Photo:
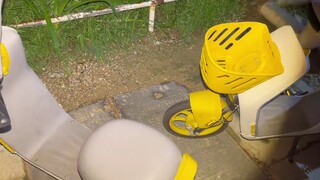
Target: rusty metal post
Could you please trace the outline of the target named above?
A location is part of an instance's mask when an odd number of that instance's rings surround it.
[[[155,14],[156,5],[157,5],[156,1],[152,1],[151,6],[150,4],[149,19],[149,26],[148,28],[149,32],[154,32],[154,28]]]

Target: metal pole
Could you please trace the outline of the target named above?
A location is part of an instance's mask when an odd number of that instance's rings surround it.
[[[88,12],[82,12],[70,14],[54,18],[51,18],[52,23],[57,23],[69,21],[73,20],[82,19],[88,17],[93,17],[102,15],[111,14],[114,12],[111,8],[106,8],[108,9],[99,10]],[[151,6],[156,3],[153,1],[148,1],[146,2],[145,2],[134,4],[118,5],[120,6],[115,7],[116,12],[119,12],[131,10],[143,8]],[[16,28],[31,27],[43,25],[47,25],[45,20],[41,20],[39,21],[38,21],[23,23],[15,25],[7,25],[14,28]],[[176,0],[164,0],[163,3],[168,3],[178,1]],[[152,20],[151,18],[151,22],[154,23],[154,16]],[[151,10],[150,12],[150,17],[151,15]],[[155,14],[152,15],[155,16]]]

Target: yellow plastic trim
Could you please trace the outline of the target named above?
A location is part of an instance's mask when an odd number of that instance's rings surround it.
[[[222,106],[221,102],[220,95],[213,92],[209,90],[205,90],[201,91],[193,92],[190,95],[190,103],[191,107],[197,126],[201,128],[205,128],[209,125],[221,119],[222,113]]]
[[[197,171],[197,165],[196,161],[189,155],[190,154],[184,153],[177,173],[175,177],[175,180],[193,180]]]
[[[1,43],[1,53],[2,69],[2,73],[3,75],[7,75],[9,73],[10,61],[9,53],[8,53],[7,49],[4,44]]]
[[[251,131],[251,135],[254,136],[256,135],[256,124],[254,123],[253,122],[250,126]]]
[[[13,154],[14,152],[15,154],[15,150],[11,147],[4,141],[0,138],[0,144],[6,148],[9,152]]]

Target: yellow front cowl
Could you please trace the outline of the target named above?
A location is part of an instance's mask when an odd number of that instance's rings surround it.
[[[222,108],[221,104],[220,95],[213,92],[209,90],[204,90],[202,91],[192,92],[190,95],[190,102],[192,111],[194,116],[195,122],[199,128],[207,128],[208,124],[212,124],[212,123],[221,119],[222,113]]]

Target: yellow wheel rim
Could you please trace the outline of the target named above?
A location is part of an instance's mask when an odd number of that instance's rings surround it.
[[[169,123],[170,128],[176,133],[181,135],[188,136],[195,136],[197,135],[192,134],[187,128],[188,122],[195,122],[193,114],[191,109],[185,109],[178,112],[171,117]],[[214,133],[220,129],[223,125],[223,123],[221,123],[215,126],[204,130],[198,135],[197,136],[203,136],[208,135]],[[194,126],[193,128],[195,128]]]

